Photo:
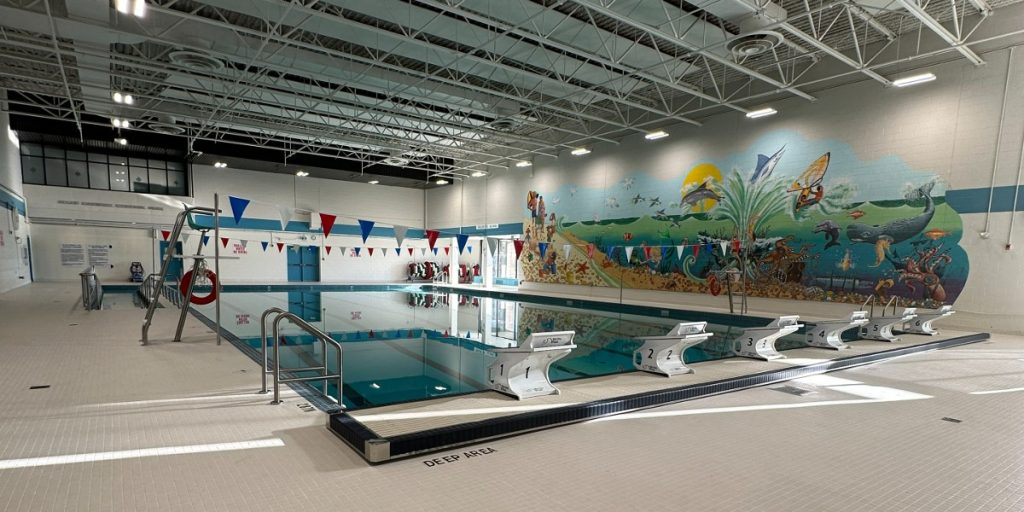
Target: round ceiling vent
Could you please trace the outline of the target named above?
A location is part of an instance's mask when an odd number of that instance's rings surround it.
[[[149,129],[157,133],[168,135],[180,135],[186,132],[184,128],[176,125],[160,122],[152,122],[148,124]]]
[[[170,60],[174,63],[193,70],[200,71],[215,71],[224,68],[224,63],[220,60],[201,52],[186,50],[181,50],[169,53]]]
[[[504,132],[508,132],[513,130],[520,126],[520,122],[512,118],[500,118],[488,123],[488,127],[494,130]]]
[[[731,41],[727,45],[727,49],[735,56],[739,58],[755,56],[767,52],[782,43],[783,39],[782,35],[776,32],[768,31],[759,31],[750,33]]]
[[[408,165],[411,161],[409,159],[398,157],[389,157],[382,160],[381,163],[385,165],[400,167]]]

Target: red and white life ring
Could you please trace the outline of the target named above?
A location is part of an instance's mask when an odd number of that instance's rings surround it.
[[[709,288],[709,292],[714,296],[718,296],[722,292],[722,288],[715,274],[712,274],[708,276],[707,280]]]
[[[208,295],[202,296],[192,295],[190,301],[192,304],[203,305],[208,304],[212,302],[216,299],[218,286],[216,274],[212,271],[206,268],[205,273],[206,278],[211,282],[212,290]],[[187,296],[189,284],[192,280],[193,271],[189,270],[182,277],[179,284],[179,290],[183,296]]]

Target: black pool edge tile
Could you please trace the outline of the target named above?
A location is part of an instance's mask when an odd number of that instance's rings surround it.
[[[333,414],[328,427],[367,460],[374,464],[407,458],[481,442],[633,411],[656,407],[789,380],[799,377],[846,369],[909,354],[953,347],[983,341],[990,338],[990,333],[977,333],[953,338],[866,354],[845,357],[811,365],[772,370],[755,374],[602,400],[558,408],[537,411],[461,424],[386,438],[381,438],[346,413]],[[369,454],[366,448],[368,444],[380,448]]]

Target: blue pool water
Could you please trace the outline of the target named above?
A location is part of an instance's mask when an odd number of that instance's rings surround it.
[[[688,363],[732,357],[729,345],[745,325],[766,324],[766,320],[651,309],[590,304],[595,310],[551,304],[574,302],[546,300],[546,304],[482,296],[418,291],[314,291],[308,288],[284,290],[276,288],[268,292],[225,292],[222,301],[222,322],[225,329],[247,346],[260,349],[260,314],[271,306],[291,311],[327,333],[343,345],[343,402],[349,410],[477,392],[487,389],[487,368],[495,359],[493,348],[515,346],[533,332],[576,330],[576,350],[552,365],[552,381],[561,381],[635,371],[631,360],[640,343],[637,337],[663,335],[679,321],[709,321],[708,330],[715,334],[709,341],[687,350],[684,356]],[[322,346],[305,333],[285,321],[281,333],[281,368],[318,366],[322,362]],[[778,349],[803,346],[800,336],[792,335],[777,342]],[[328,369],[334,373],[334,348],[328,348]],[[213,305],[196,307],[204,315],[213,318]],[[338,396],[334,384],[326,389],[329,396]],[[623,313],[614,309],[649,313],[649,315]]]

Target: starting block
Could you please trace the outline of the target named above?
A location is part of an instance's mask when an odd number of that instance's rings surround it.
[[[951,305],[943,305],[940,309],[931,311],[918,312],[917,317],[911,322],[907,322],[903,324],[901,331],[907,333],[930,335],[935,335],[940,333],[932,328],[932,322],[951,315],[955,313]]]
[[[550,381],[549,370],[553,362],[569,354],[576,346],[573,342],[575,331],[532,333],[518,348],[492,349],[497,355],[495,362],[488,367],[488,378],[491,389],[521,399],[560,393]]]
[[[902,325],[917,317],[916,308],[905,308],[900,314],[888,316],[884,315],[870,318],[868,323],[861,327],[861,337],[867,339],[892,342],[899,341],[899,338],[894,335],[893,329],[897,324]]]
[[[704,341],[714,334],[704,331],[708,322],[681,322],[664,336],[642,337],[643,345],[634,352],[633,363],[637,370],[660,374],[671,377],[675,375],[693,373],[692,369],[685,366],[682,353],[688,348]]]
[[[867,311],[860,310],[858,311],[853,311],[848,319],[826,320],[818,322],[813,326],[807,329],[805,341],[809,346],[840,350],[850,348],[842,340],[842,333],[851,329],[863,326],[869,322]]]
[[[804,326],[798,322],[799,316],[794,315],[790,316],[781,316],[765,327],[746,328],[740,337],[734,341],[734,353],[739,356],[767,360],[783,359],[785,356],[777,352],[774,345],[776,340],[781,337],[793,333]]]

